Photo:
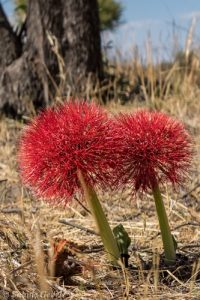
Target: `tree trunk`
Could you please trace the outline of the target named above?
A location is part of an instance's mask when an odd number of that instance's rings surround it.
[[[63,20],[64,22],[63,27],[67,29],[64,35],[64,41],[65,46],[62,52],[66,66],[67,76],[67,80],[74,89],[75,89],[78,85],[80,89],[81,83],[85,83],[89,73],[92,75],[97,74],[101,76],[102,70],[102,65],[100,47],[100,37],[99,18],[97,1],[93,0],[86,1],[62,0],[64,4],[66,2],[68,3],[64,6],[64,10],[63,12],[64,16]]]
[[[1,72],[0,79],[0,110],[6,113],[20,116],[24,114],[28,115],[35,109],[46,106],[54,100],[55,96],[62,96],[71,93],[72,95],[79,94],[85,96],[89,80],[91,85],[95,83],[95,80],[101,77],[102,68],[102,64],[100,48],[100,38],[98,8],[97,0],[47,0],[29,0],[27,12],[26,29],[25,33],[18,38],[10,26],[1,6],[0,7],[0,32],[1,36],[0,45],[0,68]]]
[[[17,37],[13,31],[3,10],[1,3],[0,4],[0,54],[0,72],[2,72],[4,68],[14,61],[16,58],[20,56],[21,52],[21,42]]]

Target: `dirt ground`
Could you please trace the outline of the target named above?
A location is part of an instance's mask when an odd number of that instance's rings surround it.
[[[128,190],[123,192],[101,194],[100,198],[112,227],[119,223],[123,223],[132,240],[130,250],[129,268],[114,269],[108,262],[99,237],[95,234],[93,221],[87,211],[76,201],[69,203],[65,209],[51,206],[36,199],[21,185],[17,169],[16,155],[18,139],[24,123],[3,117],[0,121],[0,299],[80,299],[84,300],[95,299],[152,299],[189,299],[200,300],[200,158],[199,154],[200,138],[200,91],[192,93],[188,97],[170,98],[165,102],[157,104],[156,109],[168,113],[184,122],[194,139],[195,155],[191,172],[187,182],[179,190],[175,191],[169,186],[162,186],[162,193],[166,206],[173,234],[178,242],[177,257],[181,259],[174,268],[166,268],[162,262],[162,244],[153,200],[151,194],[131,196]],[[57,259],[56,264],[61,264],[62,274],[58,274],[61,278],[55,278],[55,265],[51,262],[56,260],[52,248],[53,243],[66,240],[64,248],[57,252]],[[107,108],[112,112],[127,111],[134,110],[142,105],[148,107],[147,103],[139,104],[132,104],[121,106],[112,102]],[[62,223],[63,219],[66,224]]]

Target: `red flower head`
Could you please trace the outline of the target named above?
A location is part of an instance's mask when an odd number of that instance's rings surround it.
[[[118,178],[122,184],[133,183],[135,189],[146,190],[153,187],[160,182],[169,181],[173,184],[179,184],[185,177],[192,158],[192,140],[182,124],[163,113],[157,112],[139,111],[134,114],[126,115],[121,114],[121,115],[117,117],[115,124],[116,135],[121,139],[119,150],[119,154],[117,170]]]
[[[78,191],[80,191],[80,187],[77,175],[77,170],[81,171],[87,183],[92,186],[96,185],[106,187],[109,182],[109,172],[113,164],[112,153],[112,138],[109,134],[110,130],[110,122],[105,111],[101,108],[93,103],[90,104],[86,102],[77,100],[60,106],[56,109],[50,108],[41,113],[27,127],[23,133],[20,143],[18,159],[22,180],[28,186],[39,196],[51,200],[56,200],[57,203],[64,200],[64,203]]]

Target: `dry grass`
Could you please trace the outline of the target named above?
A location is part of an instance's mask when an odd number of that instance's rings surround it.
[[[162,191],[169,216],[171,228],[178,242],[178,253],[185,254],[191,259],[195,258],[190,275],[185,274],[186,270],[181,270],[179,275],[177,270],[165,270],[165,273],[158,267],[162,245],[154,204],[151,195],[143,195],[142,198],[129,196],[129,191],[115,194],[101,194],[100,197],[112,227],[119,223],[123,223],[132,240],[130,251],[130,268],[114,270],[108,263],[98,235],[92,234],[73,226],[66,225],[58,221],[62,219],[88,229],[94,229],[91,217],[78,202],[69,203],[65,209],[50,206],[33,198],[21,185],[17,171],[16,154],[18,137],[23,126],[21,122],[4,118],[0,120],[0,293],[0,299],[79,299],[83,300],[96,299],[139,299],[152,300],[165,299],[200,300],[200,282],[199,278],[200,262],[200,214],[200,159],[198,155],[200,143],[200,90],[198,86],[199,70],[198,60],[193,60],[182,71],[176,61],[165,71],[160,67],[153,67],[150,61],[144,69],[137,55],[128,65],[116,62],[114,70],[114,78],[110,79],[102,89],[110,89],[113,100],[107,103],[107,108],[111,113],[128,112],[143,107],[166,112],[183,121],[194,138],[196,153],[190,178],[183,188],[178,191],[172,191],[170,186],[164,186]],[[74,242],[80,251],[73,248],[71,252],[69,271],[65,284],[57,278],[53,277],[55,266],[47,261],[52,261],[52,242],[56,239],[64,239]],[[141,81],[142,99],[132,95],[132,90],[139,76]],[[125,105],[121,105],[119,99],[124,94],[129,100]],[[122,76],[128,80],[128,84],[122,86],[119,82]],[[188,51],[189,45],[187,44],[186,58],[188,60]],[[150,270],[144,270],[149,262]],[[173,82],[173,90],[169,89]],[[156,79],[160,79],[157,86]]]
[[[70,203],[65,210],[52,207],[31,197],[28,192],[23,189],[20,183],[17,171],[16,156],[16,147],[19,134],[23,126],[20,122],[3,118],[0,123],[0,155],[1,159],[0,168],[1,172],[0,183],[1,194],[0,233],[0,291],[1,299],[42,299],[46,298],[63,299],[194,299],[200,299],[200,286],[196,279],[200,265],[194,264],[192,274],[185,279],[181,279],[170,271],[167,272],[168,282],[163,279],[156,263],[162,250],[161,238],[158,234],[159,228],[151,195],[144,195],[142,199],[138,198],[131,199],[127,190],[120,194],[102,194],[101,199],[112,226],[122,222],[132,238],[132,243],[130,251],[130,264],[137,267],[137,271],[132,268],[125,270],[114,270],[109,266],[104,252],[101,248],[96,252],[81,250],[74,258],[75,262],[81,266],[82,272],[71,276],[69,282],[65,284],[52,277],[52,272],[44,271],[45,259],[43,249],[51,249],[51,241],[57,238],[66,239],[85,246],[86,250],[98,247],[101,243],[98,237],[77,228],[59,223],[60,218],[76,224],[81,225],[86,228],[93,229],[93,223],[89,214],[77,203]],[[200,218],[199,214],[200,206],[199,202],[200,192],[200,168],[199,159],[196,155],[192,172],[188,183],[177,194],[168,187],[163,187],[163,192],[173,232],[179,243],[178,251],[192,257],[199,257],[200,245]],[[193,89],[190,93],[172,97],[156,103],[156,108],[171,114],[184,121],[194,138],[197,151],[200,144],[199,134],[200,130],[200,125],[198,121],[200,116],[200,108],[199,103],[200,91]],[[128,111],[134,110],[141,106],[140,101],[122,106],[112,101],[107,107],[111,112]],[[143,261],[149,261],[153,258],[154,263],[149,271],[143,271]],[[149,106],[147,102],[142,102],[143,106]]]

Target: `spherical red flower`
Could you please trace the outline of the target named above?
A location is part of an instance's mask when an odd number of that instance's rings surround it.
[[[117,117],[115,123],[115,134],[120,139],[118,152],[119,152],[117,171],[116,170],[117,177],[121,184],[132,183],[136,190],[140,189],[145,191],[160,182],[170,181],[173,184],[180,184],[186,175],[191,162],[192,154],[192,140],[188,133],[184,128],[183,124],[163,113],[157,112],[139,111],[135,113],[127,115],[122,114]]]
[[[105,111],[100,107],[95,104],[77,100],[73,102],[71,101],[54,109],[50,108],[41,113],[27,126],[22,135],[20,143],[18,159],[22,181],[32,189],[38,196],[51,200],[56,199],[56,204],[60,200],[65,202],[78,191],[80,191],[80,186],[77,175],[77,170],[80,170],[84,176],[87,183],[92,186],[97,185],[105,188],[109,183],[110,179],[110,170],[113,164],[112,147],[113,140],[110,134],[111,130],[110,126],[110,122]]]

